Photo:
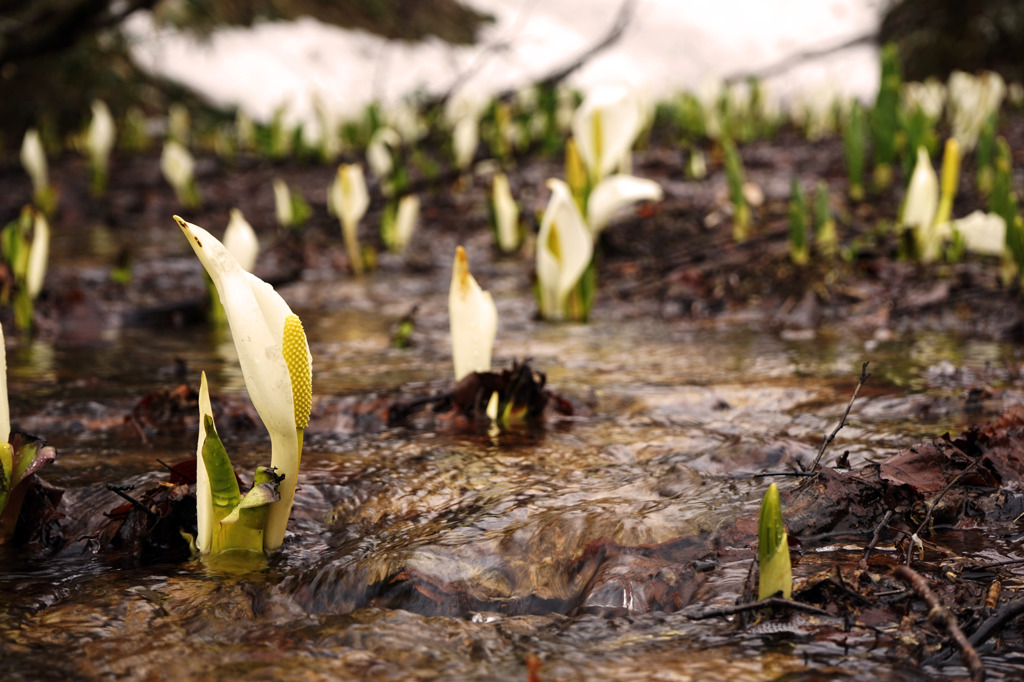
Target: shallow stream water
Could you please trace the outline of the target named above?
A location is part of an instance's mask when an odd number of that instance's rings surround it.
[[[576,416],[500,431],[445,424],[429,429],[361,424],[344,405],[381,396],[428,394],[451,386],[446,311],[448,273],[415,276],[380,271],[363,282],[313,275],[280,291],[304,319],[314,359],[315,400],[290,531],[284,549],[264,567],[241,573],[197,562],[143,564],[73,541],[55,556],[25,558],[14,548],[0,548],[0,623],[5,679],[446,679],[527,679],[527,659],[538,658],[540,679],[768,679],[809,670],[886,679],[914,679],[917,667],[872,644],[874,635],[854,629],[829,638],[808,637],[793,620],[787,632],[741,627],[727,620],[690,621],[678,608],[732,604],[744,587],[754,546],[722,546],[715,532],[755,513],[767,480],[754,474],[806,465],[842,415],[866,359],[873,374],[826,459],[848,450],[853,466],[989,417],[1022,398],[1014,369],[1021,361],[1011,346],[933,334],[903,337],[838,329],[788,333],[755,320],[662,322],[603,302],[588,325],[553,325],[535,321],[518,269],[498,262],[476,274],[495,294],[501,319],[494,366],[529,357],[554,390],[577,406]],[[59,456],[43,477],[64,489],[69,508],[93,516],[122,502],[103,487],[107,483],[145,483],[164,476],[160,465],[194,457],[194,430],[145,439],[119,427],[142,395],[208,374],[215,394],[245,399],[229,334],[193,324],[169,333],[145,327],[118,328],[83,345],[38,340],[13,347],[8,356],[14,426],[49,437]],[[235,466],[247,472],[269,457],[261,432],[224,437]],[[390,349],[390,329],[415,304],[419,306],[413,348]],[[967,551],[988,557],[1019,558],[1020,548],[983,543]],[[979,402],[966,399],[971,389],[988,386],[993,397]]]

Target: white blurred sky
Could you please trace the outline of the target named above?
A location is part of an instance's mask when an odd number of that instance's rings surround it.
[[[251,28],[218,30],[208,41],[154,28],[147,13],[139,13],[127,24],[141,66],[193,87],[218,104],[238,105],[259,120],[268,120],[277,107],[287,101],[289,118],[311,121],[313,93],[341,115],[357,112],[374,99],[390,103],[417,89],[445,92],[470,65],[482,66],[465,86],[472,91],[492,92],[534,80],[563,65],[604,36],[613,23],[623,0],[462,0],[464,4],[496,16],[497,22],[485,29],[477,46],[452,47],[434,38],[420,43],[389,42],[363,31],[339,29],[308,19],[285,23],[263,23]],[[611,81],[628,83],[660,97],[683,89],[696,89],[715,78],[770,66],[795,53],[830,47],[872,31],[878,24],[879,9],[869,0],[638,0],[631,24],[619,41],[574,74],[569,82],[583,89]],[[783,97],[825,88],[837,93],[870,98],[878,87],[877,49],[864,44],[789,71],[767,84]],[[499,52],[485,47],[506,40],[510,47]]]

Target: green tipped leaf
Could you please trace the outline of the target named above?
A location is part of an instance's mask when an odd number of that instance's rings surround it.
[[[213,503],[214,507],[233,508],[240,502],[241,497],[234,471],[222,442],[215,429],[212,416],[203,415],[206,434],[202,450],[204,466],[209,477]]]
[[[782,517],[780,497],[777,486],[773,483],[769,487],[764,496],[760,513],[758,535],[759,583],[759,599],[764,599],[781,592],[784,598],[789,598],[792,593],[792,576],[787,535]]]

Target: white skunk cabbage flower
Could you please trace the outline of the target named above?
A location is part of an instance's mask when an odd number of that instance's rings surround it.
[[[47,268],[49,254],[50,230],[47,220],[41,212],[35,210],[33,229],[33,236],[29,252],[26,273],[26,286],[29,297],[34,300],[42,290]]]
[[[520,241],[519,216],[519,208],[512,195],[507,177],[504,173],[495,173],[492,184],[492,201],[498,246],[502,252],[511,253],[518,248]]]
[[[116,132],[114,120],[106,104],[101,100],[94,100],[91,105],[92,117],[86,136],[86,142],[92,166],[95,172],[105,176],[107,172],[109,157],[115,142]]]
[[[592,237],[596,240],[600,233],[619,209],[641,201],[660,201],[663,197],[663,191],[660,185],[655,181],[617,173],[602,180],[592,191],[587,202],[587,221]]]
[[[593,256],[593,239],[573,199],[569,186],[563,180],[549,179],[547,184],[552,194],[543,216],[537,240],[536,253],[536,265],[539,289],[540,313],[546,320],[564,320],[568,313],[568,297],[588,266]]]
[[[194,182],[194,174],[195,162],[193,157],[186,147],[172,138],[166,142],[161,155],[160,166],[162,173],[167,181],[174,189],[180,200],[188,196],[190,183]]]
[[[930,77],[923,82],[904,82],[901,87],[901,98],[903,107],[905,111],[912,113],[917,109],[921,110],[928,119],[936,120],[940,117],[946,102],[947,93],[945,84],[933,77]]]
[[[394,249],[399,252],[404,251],[412,237],[419,219],[420,201],[417,195],[410,194],[403,197],[399,202],[395,216]]]
[[[363,261],[358,242],[357,226],[369,207],[370,199],[362,167],[358,164],[341,164],[338,169],[336,176],[329,190],[328,204],[333,213],[339,217],[346,249],[354,271],[358,276],[363,270]]]
[[[401,137],[393,128],[383,127],[376,130],[369,141],[366,152],[367,162],[374,177],[380,179],[387,177],[393,170],[393,159],[392,154],[401,144]]]
[[[959,142],[965,153],[974,148],[984,123],[992,112],[998,110],[1006,93],[1005,80],[996,72],[984,72],[976,76],[960,71],[953,71],[948,82],[949,115],[953,135]]]
[[[228,226],[225,231],[223,241],[224,246],[246,271],[252,271],[255,265],[259,250],[259,243],[255,231],[238,208],[231,208]]]
[[[285,477],[279,488],[281,499],[271,505],[267,518],[263,548],[269,553],[282,544],[293,501],[301,454],[303,432],[308,423],[312,400],[312,371],[311,356],[301,322],[274,288],[243,269],[222,243],[204,229],[175,216],[176,221],[214,283],[225,312],[235,345],[247,391],[271,438],[271,465]]]
[[[935,215],[938,208],[939,192],[939,180],[925,147],[921,146],[917,151],[917,160],[908,187],[903,207],[901,224],[914,229],[923,260],[933,260],[937,255],[939,245],[932,228]]]
[[[480,95],[472,93],[461,93],[448,101],[445,112],[446,119],[452,127],[453,133],[452,141],[454,158],[456,167],[461,170],[467,169],[474,157],[479,143],[479,121],[487,104],[487,99]]]
[[[290,227],[296,222],[293,213],[291,194],[290,190],[286,182],[280,178],[274,178],[273,183],[273,189],[275,201],[275,213],[278,224],[283,227]]]
[[[46,189],[49,185],[47,161],[38,131],[32,127],[26,131],[20,151],[20,161],[31,179],[35,193],[38,194]]]
[[[952,222],[952,229],[957,230],[964,240],[964,248],[968,251],[984,255],[1000,256],[1005,252],[1006,226],[1004,219],[998,215],[977,210],[964,217]]]
[[[491,294],[482,290],[470,272],[465,251],[461,245],[456,250],[449,296],[449,312],[453,359],[456,382],[473,372],[485,372],[491,370],[491,356],[497,328],[497,310]]]
[[[596,88],[587,95],[573,116],[572,132],[582,159],[588,170],[591,180],[595,184],[613,171],[630,152],[643,125],[641,110],[634,93],[626,86],[606,86]]]

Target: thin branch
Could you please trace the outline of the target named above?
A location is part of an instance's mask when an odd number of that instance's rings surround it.
[[[828,447],[834,440],[839,431],[845,426],[846,420],[859,393],[866,380],[872,375],[866,372],[869,362],[863,363],[861,372],[858,383],[840,421],[832,432],[826,436],[821,446],[818,453],[809,470],[813,471],[817,468],[819,463]]]
[[[135,507],[143,512],[152,519],[158,516],[154,511],[147,507],[141,502],[135,498],[126,493],[134,489],[135,485],[126,485],[106,484],[107,489],[130,503]]]
[[[892,510],[887,510],[881,521],[876,527],[871,540],[866,548],[863,556],[859,563],[859,569],[866,571],[868,568],[868,560],[871,553],[879,541],[883,529],[889,522],[893,514]]]
[[[972,471],[981,461],[981,456],[973,460],[970,465],[953,478],[928,505],[926,515],[914,533],[914,536],[918,536],[930,520],[934,509],[945,494],[964,476]],[[961,450],[951,443],[944,441],[946,445],[948,445],[956,452],[969,459],[969,457]]]
[[[924,577],[909,567],[900,565],[894,571],[894,575],[913,589],[929,607],[928,619],[931,624],[944,630],[960,650],[961,657],[970,674],[970,679],[974,682],[984,680],[985,676],[984,667],[980,657],[974,647],[965,636],[951,613],[940,601],[928,584]]]
[[[727,85],[751,79],[762,80],[785,72],[805,62],[815,61],[820,59],[856,46],[874,43],[878,38],[876,31],[858,36],[836,45],[824,48],[809,50],[793,54],[770,66],[754,71],[736,73],[723,79]]]
[[[752,603],[709,609],[686,609],[681,613],[690,620],[699,620],[732,615],[758,610],[767,607],[785,608],[812,614],[828,616],[828,612],[818,607],[789,599],[778,597],[770,597]]]
[[[970,638],[969,643],[975,647],[979,646],[999,631],[1007,623],[1024,613],[1024,599],[1019,599],[1005,604],[980,625]]]

